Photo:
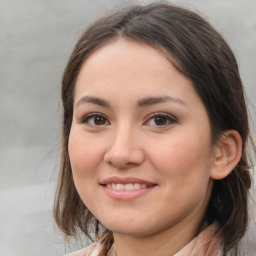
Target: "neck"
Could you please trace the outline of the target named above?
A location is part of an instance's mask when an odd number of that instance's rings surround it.
[[[198,227],[201,223],[195,222],[193,223],[189,222],[186,224],[173,226],[172,229],[161,230],[161,232],[145,236],[131,236],[122,234],[114,233],[114,246],[112,250],[116,252],[111,254],[114,256],[169,256],[173,255],[179,251],[197,235],[198,231]]]

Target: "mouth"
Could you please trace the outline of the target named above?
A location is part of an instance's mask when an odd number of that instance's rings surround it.
[[[135,190],[144,189],[150,187],[149,185],[145,184],[133,183],[135,184],[131,183],[127,184],[113,183],[109,183],[105,185],[106,187],[111,189],[120,191],[125,190],[130,190],[128,191]]]
[[[100,182],[100,184],[104,189],[105,192],[111,197],[116,199],[127,200],[135,199],[136,198],[146,194],[154,188],[154,187],[158,185],[148,181],[147,181],[131,177],[123,178],[115,177],[111,177]]]

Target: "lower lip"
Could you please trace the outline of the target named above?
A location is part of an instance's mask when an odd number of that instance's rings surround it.
[[[114,190],[105,186],[103,186],[103,188],[105,192],[109,197],[120,200],[133,200],[142,196],[146,194],[152,190],[155,186],[153,186],[146,188],[135,190]]]

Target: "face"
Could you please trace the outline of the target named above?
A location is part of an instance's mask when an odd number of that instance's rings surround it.
[[[213,166],[214,152],[211,140],[211,130],[205,107],[192,86],[191,82],[177,71],[161,53],[151,47],[123,39],[119,39],[105,45],[92,54],[84,63],[79,73],[75,87],[73,120],[69,140],[69,153],[75,185],[80,196],[87,207],[104,226],[116,233],[132,235],[146,235],[171,229],[177,226],[186,224],[199,223],[205,211],[208,201],[211,188],[210,173]]]

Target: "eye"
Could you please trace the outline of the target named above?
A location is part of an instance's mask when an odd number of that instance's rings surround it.
[[[93,127],[98,126],[103,126],[108,125],[110,124],[106,117],[103,115],[99,113],[91,113],[87,115],[81,120],[81,123],[84,123],[88,125]]]
[[[169,114],[163,113],[156,113],[154,114],[153,114],[146,120],[145,124],[150,126],[161,127],[166,127],[172,124],[177,122],[176,118]]]

